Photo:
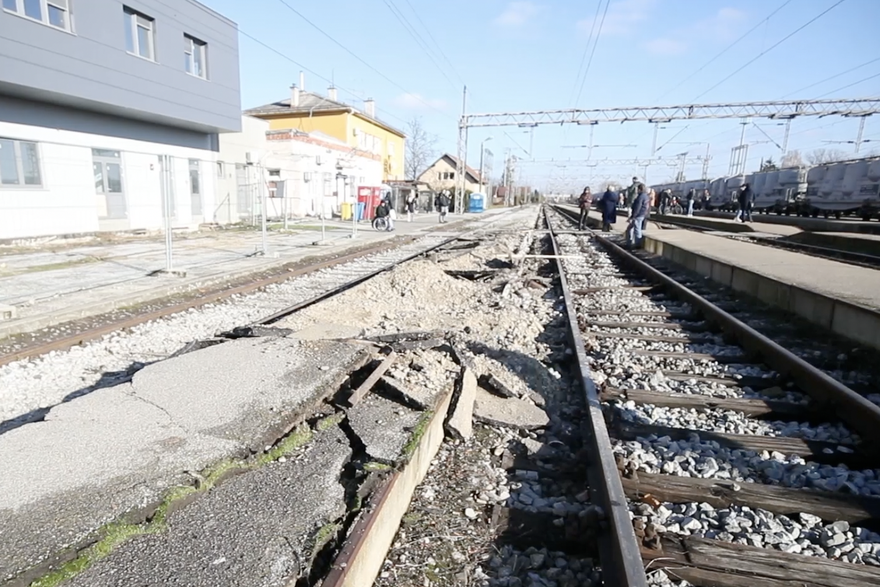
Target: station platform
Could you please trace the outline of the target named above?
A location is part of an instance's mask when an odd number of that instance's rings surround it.
[[[662,229],[651,221],[645,235],[645,249],[650,252],[759,300],[793,313],[858,343],[880,349],[880,271],[798,253],[684,229]],[[612,229],[620,234],[626,230],[626,219],[621,217]],[[591,215],[595,222],[601,219],[595,210]]]
[[[294,224],[286,231],[275,226],[267,233],[267,255],[258,254],[262,247],[262,235],[258,227],[236,228],[173,235],[173,268],[181,273],[164,274],[166,251],[164,237],[160,235],[73,239],[43,239],[22,245],[0,247],[0,339],[189,292],[212,285],[230,282],[319,256],[338,255],[398,237],[423,235],[439,229],[447,230],[466,222],[489,220],[508,209],[499,207],[480,214],[450,215],[448,223],[439,226],[437,214],[418,213],[411,223],[399,218],[392,233],[373,230],[368,221],[359,222],[356,236],[352,238],[352,222],[327,220],[324,233],[319,219],[311,219]]]
[[[871,234],[880,235],[880,222],[874,221],[865,221],[854,218],[830,219],[780,215],[774,214],[753,214],[753,221],[765,225],[792,226],[805,231]],[[732,220],[735,214],[731,212],[709,211],[695,211],[695,217],[704,218]]]

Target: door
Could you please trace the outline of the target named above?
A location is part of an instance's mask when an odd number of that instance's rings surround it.
[[[118,220],[127,218],[127,207],[124,189],[121,159],[120,151],[93,149],[93,167],[99,220]]]
[[[236,175],[237,197],[237,211],[240,217],[244,217],[252,212],[252,208],[250,198],[250,191],[248,188],[248,176],[247,167],[240,164],[236,164],[235,169]]]
[[[191,214],[194,219],[203,215],[200,169],[200,161],[192,159],[189,162],[189,171],[191,195]]]

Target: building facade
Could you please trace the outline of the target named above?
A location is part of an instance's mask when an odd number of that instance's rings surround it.
[[[92,0],[79,2],[47,0],[0,0],[0,239],[101,231],[162,228],[167,213],[176,228],[215,220],[218,134],[241,130],[237,25],[193,0]]]
[[[458,158],[448,153],[443,155],[419,176],[418,181],[429,185],[434,191],[438,192],[444,190],[448,190],[452,192],[458,184],[455,177],[457,172]],[[484,187],[481,182],[478,171],[466,166],[465,190],[472,192],[482,192]]]
[[[405,133],[377,119],[374,100],[366,100],[363,111],[337,100],[337,89],[329,88],[326,97],[293,86],[288,99],[246,110],[244,114],[267,120],[272,130],[294,130],[306,133],[319,132],[334,138],[351,148],[378,156],[382,166],[383,182],[404,179]]]

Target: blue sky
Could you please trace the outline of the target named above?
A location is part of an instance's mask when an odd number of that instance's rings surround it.
[[[306,67],[306,90],[325,93],[330,78],[340,89],[340,98],[359,106],[369,97],[376,99],[380,117],[399,127],[416,115],[438,139],[438,149],[454,153],[463,82],[469,87],[469,112],[499,112],[579,107],[583,108],[804,98],[880,96],[880,0],[846,0],[775,48],[770,47],[840,0],[611,0],[585,81],[581,84],[585,51],[605,8],[605,0],[446,0],[328,0],[321,2],[294,0],[201,0],[239,24],[240,32],[242,103],[247,108],[286,97],[301,68],[294,61]],[[591,170],[576,163],[586,157],[587,149],[565,148],[589,143],[587,127],[541,127],[531,132],[515,127],[473,130],[470,135],[469,164],[479,165],[479,143],[490,135],[496,176],[507,150],[532,163],[520,162],[521,179],[546,188],[633,175],[632,167],[601,167]],[[741,127],[738,120],[667,123],[658,132],[659,155],[671,156],[688,150],[690,156],[704,155],[709,142],[712,177],[727,173],[731,147],[739,143]],[[800,119],[792,124],[789,148],[807,152],[819,147],[851,151],[853,146],[823,142],[855,139],[858,122],[850,118]],[[636,147],[594,147],[592,159],[650,156],[654,127],[646,123],[598,125],[594,130],[593,145],[636,145]],[[756,168],[763,157],[778,158],[784,127],[764,119],[747,126],[746,141],[750,145],[748,169]],[[880,150],[880,116],[867,120],[863,153]],[[649,182],[667,180],[676,170],[657,166],[649,170]],[[284,1],[355,54],[346,51],[285,6]],[[686,167],[687,178],[700,178],[702,168],[698,164]],[[764,55],[722,84],[721,80],[766,50]],[[711,63],[707,62],[752,28],[752,32]],[[424,48],[404,26],[414,30]],[[254,36],[272,51],[247,36]]]

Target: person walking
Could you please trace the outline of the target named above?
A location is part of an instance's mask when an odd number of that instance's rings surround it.
[[[670,194],[668,190],[665,189],[660,192],[659,197],[659,215],[665,215],[667,214],[670,202]]]
[[[630,216],[628,226],[626,233],[626,243],[629,248],[637,248],[641,246],[644,226],[647,221],[650,205],[649,194],[643,183],[637,186],[637,194],[630,209]]]
[[[592,203],[592,195],[589,187],[585,187],[578,200],[578,204],[580,209],[580,213],[578,225],[578,230],[583,231],[587,224],[588,213]]]
[[[417,197],[415,190],[411,190],[408,194],[405,201],[405,205],[407,214],[407,221],[411,223],[416,209],[416,205]]]
[[[439,209],[439,223],[446,223],[446,215],[448,214],[450,203],[450,198],[447,191],[445,189],[440,195],[437,200]]]
[[[704,189],[701,198],[700,211],[708,211],[709,207],[710,194],[708,189]]]
[[[613,191],[610,185],[608,186],[599,203],[599,207],[602,214],[602,230],[606,232],[610,231],[611,225],[616,223],[617,215],[617,208],[620,198],[619,194]]]
[[[632,179],[632,183],[625,191],[625,203],[626,207],[631,208],[633,202],[637,196],[637,188],[639,184],[638,179],[635,175]]]
[[[686,196],[686,215],[690,217],[693,216],[694,206],[694,202],[696,195],[694,189],[690,189]]]
[[[738,197],[739,208],[735,217],[735,220],[741,220],[743,223],[752,221],[753,192],[749,184],[745,183],[742,187]]]

